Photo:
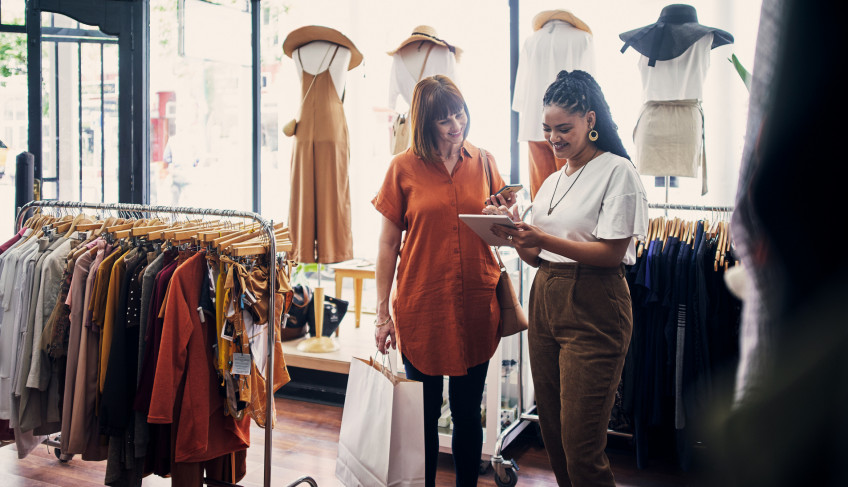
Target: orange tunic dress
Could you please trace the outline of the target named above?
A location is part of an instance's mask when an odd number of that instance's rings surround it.
[[[458,214],[479,214],[490,191],[489,184],[479,149],[466,141],[453,173],[449,174],[443,164],[427,163],[408,150],[398,155],[392,160],[379,193],[372,201],[376,209],[405,233],[397,273],[397,286],[392,298],[394,320],[402,352],[418,370],[429,375],[459,376],[467,374],[467,369],[491,359],[499,343],[498,326],[500,311],[495,294],[499,273],[499,268],[490,249],[481,238],[458,218]],[[493,190],[497,191],[504,183],[498,172],[493,159],[488,156]]]

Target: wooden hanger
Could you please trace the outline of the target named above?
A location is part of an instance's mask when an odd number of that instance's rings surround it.
[[[241,246],[236,246],[232,251],[232,255],[237,256],[261,255],[267,253],[268,249],[268,244],[251,244],[253,245]],[[291,240],[285,239],[280,240],[275,240],[275,248],[276,252],[290,252],[293,247]]]
[[[174,233],[174,239],[180,241],[189,239],[200,240],[200,233],[206,231],[213,231],[220,228],[224,228],[225,224],[217,221],[213,222],[209,222],[208,224],[182,229]]]
[[[228,251],[236,256],[257,255],[267,252],[268,246],[267,236],[263,234],[258,237],[242,242],[231,245],[227,247]],[[290,233],[288,228],[284,226],[275,230],[274,235],[277,252],[288,251],[292,250],[292,243],[290,239]]]
[[[65,238],[71,238],[74,232],[76,232],[79,225],[87,222],[91,222],[87,215],[80,213],[74,217],[72,221],[70,226],[65,234]]]
[[[108,233],[114,233],[120,231],[131,229],[134,225],[135,221],[123,221],[123,222],[106,227],[105,230]]]
[[[246,226],[240,225],[236,227],[224,225],[223,227],[217,229],[207,230],[199,232],[199,240],[206,242],[212,242],[216,239],[224,237],[231,237],[238,233],[244,233],[245,231],[252,232],[259,229],[259,224],[255,222]]]
[[[99,222],[82,223],[78,224],[76,230],[81,232],[93,230],[101,228],[103,225],[103,221],[97,221]]]
[[[92,237],[98,237],[104,233],[109,226],[114,224],[117,222],[123,222],[123,220],[113,216],[109,216],[104,220],[102,221],[100,227],[92,229]]]
[[[718,224],[716,239],[717,237],[717,243],[714,262],[714,270],[717,271],[720,266],[723,266],[723,261],[722,256],[723,252],[723,248],[725,244],[726,236],[725,225],[723,221],[719,221]]]
[[[147,237],[153,232],[167,229],[172,225],[160,222],[156,222],[151,224],[138,226],[132,228],[130,232],[130,236],[138,236]]]
[[[224,251],[230,246],[234,244],[244,242],[256,237],[259,237],[264,234],[264,230],[260,229],[246,234],[234,236],[220,242],[213,241],[213,245],[220,251]],[[285,228],[285,223],[279,223],[273,226],[275,231],[280,229]]]

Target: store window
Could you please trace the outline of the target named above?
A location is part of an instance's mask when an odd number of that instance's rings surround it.
[[[252,118],[251,25],[250,1],[210,3],[198,0],[151,0],[150,5],[150,79],[151,123],[150,202],[154,204],[247,210],[252,209]]]
[[[8,232],[13,230],[15,156],[27,149],[27,64],[26,35],[21,32],[24,18],[24,1],[12,2],[4,0],[0,5],[0,212],[0,231]]]
[[[96,27],[83,24],[61,14],[43,13],[41,17],[42,25],[42,198],[93,202],[118,200],[118,86],[119,78],[118,39],[102,32]]]
[[[3,0],[0,4],[0,24],[5,25],[16,25],[21,26],[25,25],[25,0]]]

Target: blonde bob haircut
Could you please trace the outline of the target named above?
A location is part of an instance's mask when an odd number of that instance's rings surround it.
[[[463,143],[467,137],[470,125],[470,114],[464,98],[455,84],[447,77],[440,74],[422,79],[417,83],[414,89],[410,111],[412,138],[411,144],[414,154],[425,161],[434,163],[443,161],[437,150],[437,134],[436,123],[462,111],[466,114],[467,120],[463,135]]]

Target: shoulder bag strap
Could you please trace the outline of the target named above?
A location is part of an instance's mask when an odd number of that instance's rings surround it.
[[[478,150],[480,150],[484,171],[486,175],[489,191],[489,195],[493,194],[492,191],[492,182],[490,168],[488,162],[487,152],[481,148]]]
[[[430,45],[428,49],[421,67],[421,69],[417,79],[417,81],[420,81],[423,75],[424,70],[426,66],[427,61],[431,52],[435,45],[436,44],[430,43],[429,42]]]

